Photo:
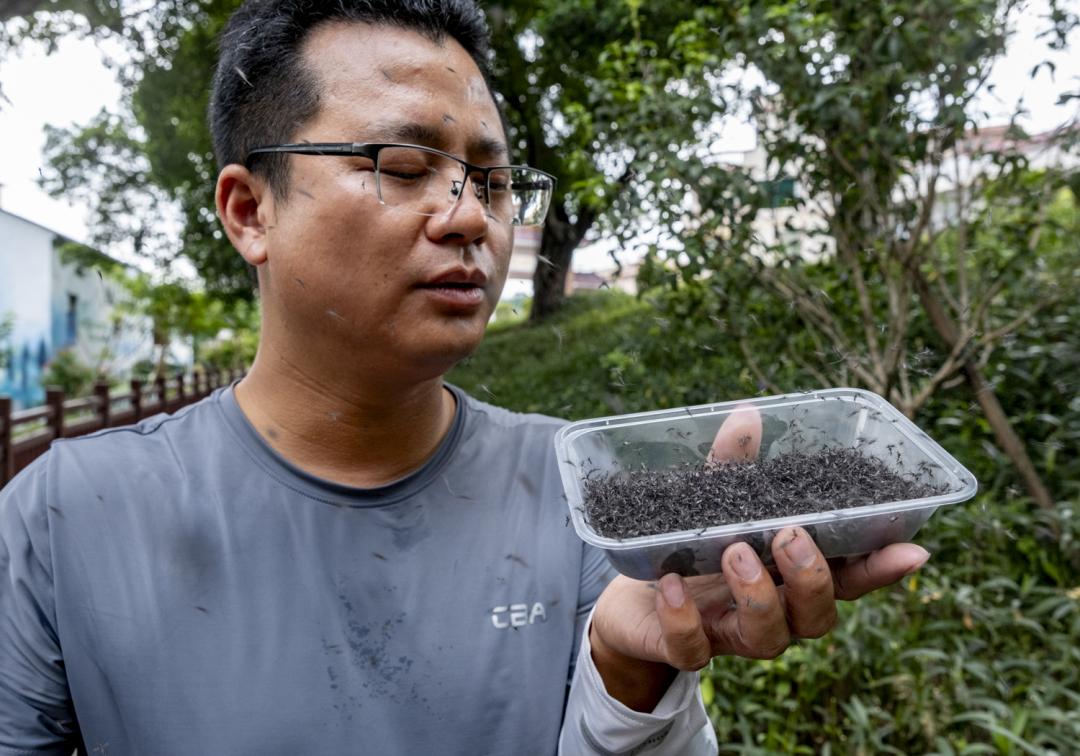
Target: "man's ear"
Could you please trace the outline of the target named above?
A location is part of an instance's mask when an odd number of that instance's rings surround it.
[[[218,177],[215,196],[218,215],[232,244],[250,265],[258,266],[266,262],[268,256],[266,231],[271,224],[273,209],[272,194],[264,181],[256,177],[243,165],[231,164],[223,168]]]

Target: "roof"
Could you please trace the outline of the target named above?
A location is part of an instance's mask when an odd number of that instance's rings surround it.
[[[1026,134],[1022,129],[1007,125],[986,126],[966,131],[958,144],[958,149],[964,153],[980,151],[987,152],[998,152],[1008,149],[1032,149],[1046,146],[1070,132],[1072,128],[1061,128],[1034,134]]]
[[[95,254],[124,267],[130,267],[125,263],[119,261],[107,254],[82,243],[43,225],[0,207],[0,215],[5,215],[32,226],[40,229],[50,234],[55,237],[54,242],[58,240],[80,245],[89,249]]]
[[[582,289],[598,289],[604,286],[608,283],[606,278],[594,272],[572,272],[572,285],[575,290]]]
[[[59,237],[67,241],[75,241],[64,235],[39,223],[26,218],[1,207],[0,208],[0,214],[6,215],[43,230],[57,237]]]

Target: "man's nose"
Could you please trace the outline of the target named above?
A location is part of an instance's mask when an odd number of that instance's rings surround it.
[[[466,198],[470,196],[478,201],[485,212],[489,214],[489,209],[485,201],[486,191],[484,180],[476,176],[472,176],[451,182],[449,202],[452,209]]]
[[[464,243],[476,243],[486,235],[489,222],[494,222],[490,217],[487,206],[482,200],[475,181],[472,177],[467,177],[460,181],[454,181],[451,186],[449,199],[450,203],[444,212],[434,215],[429,226],[431,235],[441,241],[459,239]]]

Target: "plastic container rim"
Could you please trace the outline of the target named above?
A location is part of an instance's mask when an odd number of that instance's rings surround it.
[[[653,418],[685,413],[692,418],[696,409],[702,415],[709,415],[741,405],[766,406],[781,406],[813,400],[857,396],[885,413],[943,469],[955,476],[962,488],[931,497],[909,499],[787,517],[738,523],[621,539],[598,535],[586,521],[583,512],[575,510],[570,501],[571,517],[579,536],[590,545],[609,550],[628,550],[709,537],[720,537],[834,521],[901,512],[958,503],[972,498],[977,491],[977,483],[972,473],[890,403],[875,393],[857,388],[838,387],[829,389],[804,391],[753,399],[743,399],[622,415],[614,415],[578,421],[565,425],[555,433],[556,452],[562,477],[568,474],[563,468],[568,459],[562,452],[575,438],[599,429],[635,425]]]

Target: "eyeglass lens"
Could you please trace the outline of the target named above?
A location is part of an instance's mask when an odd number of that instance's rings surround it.
[[[378,155],[376,170],[379,199],[385,204],[425,215],[434,215],[444,211],[457,202],[468,184],[491,217],[500,222],[516,225],[529,225],[541,223],[552,188],[552,181],[543,174],[527,168],[507,168],[490,171],[486,185],[480,173],[466,178],[463,164],[447,156],[417,147],[393,146],[382,148]]]

